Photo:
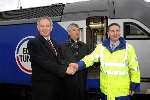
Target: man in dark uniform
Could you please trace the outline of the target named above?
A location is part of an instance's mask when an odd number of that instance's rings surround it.
[[[72,62],[76,62],[78,61],[86,55],[88,54],[89,50],[86,44],[80,41],[79,40],[80,33],[80,29],[78,25],[74,23],[73,23],[69,25],[67,29],[68,33],[70,38],[69,41],[61,45],[60,50],[61,58],[61,62],[68,65],[68,64]],[[69,75],[65,75],[64,81],[65,99],[63,100],[86,100],[86,80],[87,74],[86,70],[76,73],[74,76]]]
[[[72,74],[74,73],[70,70],[77,70],[70,67],[66,67],[69,65],[63,65],[59,64],[58,55],[57,49],[54,42],[50,36],[50,34],[52,30],[53,24],[51,18],[47,17],[41,17],[37,22],[37,26],[39,33],[39,35],[35,38],[29,41],[27,45],[29,51],[31,64],[32,68],[32,93],[33,99],[31,100],[60,100],[60,97],[62,93],[60,92],[62,88],[61,89],[62,84],[62,80],[64,79],[65,74]]]

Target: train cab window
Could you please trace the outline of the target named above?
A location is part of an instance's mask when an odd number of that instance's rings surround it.
[[[107,36],[106,31],[107,26],[108,22],[107,24],[108,20],[108,17],[104,16],[90,16],[92,17],[88,17],[86,20],[86,43],[90,46],[88,47],[92,50],[94,50],[94,49],[99,42],[100,44],[102,40],[107,37],[106,34]]]
[[[124,35],[125,39],[129,40],[133,39],[131,40],[139,40],[150,39],[150,33],[147,32],[147,31],[137,24],[132,22],[125,22],[124,25]]]
[[[95,49],[96,45],[102,42],[103,39],[107,38],[106,30],[108,23],[108,17],[106,16],[92,16],[87,18],[86,19],[86,42],[89,47],[90,51],[91,52]],[[98,63],[95,63],[92,68],[89,68],[88,71],[88,75],[87,79],[89,80],[90,79],[94,80],[93,79],[99,80],[100,69],[99,65],[100,65],[99,61]]]

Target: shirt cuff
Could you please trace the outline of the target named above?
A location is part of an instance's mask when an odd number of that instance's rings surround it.
[[[83,70],[85,68],[85,64],[84,61],[81,61],[77,62],[79,69],[79,71]]]
[[[131,88],[131,90],[136,92],[140,92],[140,83],[137,83],[131,82],[130,90]]]

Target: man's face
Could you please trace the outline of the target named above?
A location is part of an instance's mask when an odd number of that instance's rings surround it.
[[[47,19],[44,19],[40,20],[40,21],[37,26],[38,30],[43,37],[48,37],[50,34],[52,30],[52,27],[50,21]]]
[[[80,37],[80,29],[76,27],[72,27],[69,33],[71,39],[76,40]]]
[[[111,41],[115,42],[119,40],[120,36],[120,27],[119,27],[115,25],[114,25],[110,27],[108,33],[109,36]]]

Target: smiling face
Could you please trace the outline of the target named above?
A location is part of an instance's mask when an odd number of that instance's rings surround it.
[[[119,40],[121,34],[120,33],[120,26],[116,25],[113,25],[109,27],[108,33],[109,37],[112,42],[115,42]]]
[[[51,35],[50,34],[52,30],[52,25],[50,21],[48,19],[44,18],[40,20],[39,21],[37,24],[37,28],[39,32],[43,37],[47,37]]]

